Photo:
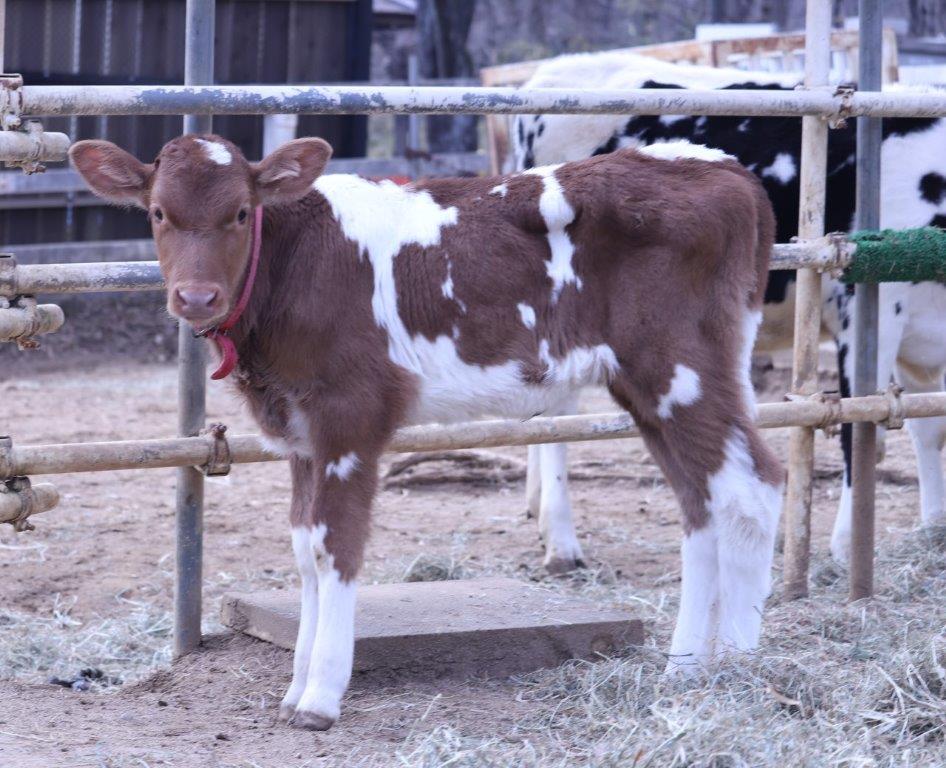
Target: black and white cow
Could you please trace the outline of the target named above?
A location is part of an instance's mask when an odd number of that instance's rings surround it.
[[[777,242],[786,242],[798,232],[801,120],[783,117],[751,117],[579,115],[517,116],[513,129],[514,163],[520,169],[579,159],[627,147],[687,141],[722,150],[735,157],[761,179],[778,217]],[[882,283],[880,291],[880,348],[877,379],[882,388],[894,377],[908,392],[941,391],[946,370],[946,286],[936,283]],[[883,121],[881,227],[904,228],[929,225],[946,227],[946,119],[900,118]],[[565,55],[541,65],[525,87],[595,86],[604,88],[773,89],[792,89],[798,82],[798,76],[675,65],[627,53]],[[583,557],[574,530],[568,496],[565,446],[551,445],[530,448],[528,502],[546,542],[546,564],[556,570],[575,566]],[[907,421],[917,457],[922,525],[946,524],[946,496],[940,456],[946,437],[946,417]],[[852,120],[847,127],[830,131],[825,219],[826,231],[850,231],[854,217],[856,129]],[[768,351],[792,345],[795,272],[775,271],[770,276],[756,350]],[[851,394],[854,300],[851,291],[835,280],[824,280],[824,331],[837,340],[841,395]],[[850,486],[851,428],[845,424],[841,432],[845,463],[843,488],[830,548],[836,559],[846,563],[849,552],[851,503]]]

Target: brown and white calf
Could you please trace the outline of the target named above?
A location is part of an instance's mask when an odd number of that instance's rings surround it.
[[[280,713],[298,726],[325,729],[336,720],[352,668],[355,582],[363,557],[380,455],[398,426],[495,415],[522,418],[555,411],[583,385],[601,382],[632,415],[681,504],[684,530],[682,596],[669,667],[693,666],[716,655],[753,648],[758,642],[784,474],[753,425],[753,396],[747,370],[765,287],[774,227],[770,204],[758,180],[721,152],[682,145],[633,150],[497,178],[435,180],[406,187],[344,175],[321,175],[332,149],[315,137],[289,142],[259,163],[249,163],[231,142],[208,134],[169,141],[153,164],[144,164],[108,142],[80,142],[70,151],[73,162],[96,194],[120,204],[136,204],[149,212],[172,313],[201,331],[219,326],[243,293],[252,252],[254,209],[264,205],[259,265],[246,310],[230,333],[239,357],[235,380],[264,432],[290,459],[293,483],[291,536],[302,579],[302,612],[292,680]]]

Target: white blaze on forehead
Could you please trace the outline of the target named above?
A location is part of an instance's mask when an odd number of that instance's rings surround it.
[[[231,163],[232,159],[231,153],[222,143],[203,139],[197,139],[196,141],[201,144],[208,158],[213,162],[219,165],[227,165]]]
[[[788,184],[796,175],[796,164],[791,154],[787,153],[779,153],[771,165],[762,170],[761,176],[774,178],[783,184]]]
[[[539,199],[539,207],[548,231],[547,238],[551,253],[551,258],[546,266],[548,274],[553,283],[552,300],[556,301],[566,283],[573,283],[580,291],[583,282],[575,273],[572,261],[575,248],[565,228],[575,220],[575,212],[565,197],[563,188],[555,176],[555,172],[561,165],[552,165],[526,170],[523,174],[540,176],[544,187]]]
[[[359,460],[356,452],[349,452],[336,460],[327,463],[325,473],[327,478],[336,477],[341,481],[347,480],[360,464]]]
[[[500,183],[492,188],[488,194],[494,194],[504,198],[508,192],[508,185],[505,183]]]
[[[678,140],[669,142],[661,142],[639,148],[640,153],[659,159],[674,160],[683,158],[703,160],[709,162],[718,162],[735,158],[721,150],[691,143],[684,140]]]
[[[535,327],[536,323],[536,314],[534,308],[527,304],[523,303],[519,303],[517,306],[522,321],[525,326],[531,329]]]
[[[685,365],[677,363],[675,367],[668,392],[660,396],[657,409],[658,416],[662,419],[669,419],[675,405],[688,406],[697,401],[701,395],[700,377],[696,371]]]
[[[372,306],[375,322],[388,332],[390,358],[399,364],[414,370],[420,365],[409,334],[397,310],[397,293],[394,276],[394,261],[403,247],[412,244],[427,247],[440,245],[442,228],[458,224],[458,209],[454,207],[441,207],[428,192],[401,187],[389,181],[375,183],[353,175],[325,175],[316,180],[313,187],[326,198],[345,236],[358,245],[361,252],[372,264],[374,279]],[[452,280],[445,288],[452,292]]]

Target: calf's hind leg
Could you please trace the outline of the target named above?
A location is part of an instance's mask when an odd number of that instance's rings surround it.
[[[693,668],[715,656],[756,648],[760,636],[762,608],[769,593],[774,542],[781,505],[783,474],[777,460],[763,443],[750,418],[742,385],[711,370],[703,376],[694,368],[677,366],[673,375],[647,393],[639,387],[622,389],[619,381],[611,388],[619,402],[632,413],[648,446],[677,496],[683,512],[682,577],[680,609],[671,645],[668,670]]]

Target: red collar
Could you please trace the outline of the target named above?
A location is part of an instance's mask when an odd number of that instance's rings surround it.
[[[221,364],[211,375],[211,379],[218,380],[225,378],[233,371],[238,359],[236,348],[228,333],[239,320],[246,308],[255,282],[261,249],[263,210],[262,206],[257,206],[254,210],[253,237],[250,262],[240,297],[228,316],[215,327],[199,335],[204,335],[215,343],[221,356]]]

